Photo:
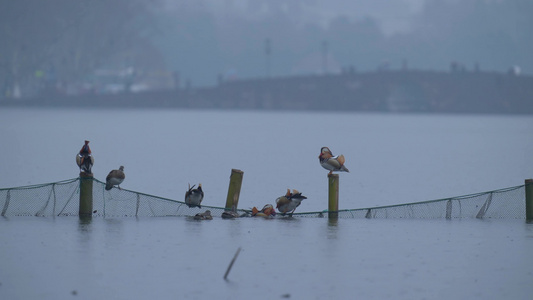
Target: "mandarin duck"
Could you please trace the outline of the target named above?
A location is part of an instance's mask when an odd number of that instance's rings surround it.
[[[211,214],[210,210],[206,210],[205,212],[201,213],[197,213],[193,218],[196,220],[212,220],[213,218]]]
[[[106,184],[105,189],[107,190],[111,190],[116,184],[120,190],[120,185],[124,180],[125,179],[124,166],[120,166],[119,170],[114,170],[110,171],[106,178]]]
[[[91,169],[94,163],[94,159],[91,153],[91,150],[89,146],[89,141],[85,139],[85,144],[84,144],[79,152],[76,156],[76,162],[79,168],[80,168],[80,172],[84,172],[88,174],[92,173],[91,172]]]
[[[189,188],[185,195],[185,201],[186,205],[190,208],[193,207],[197,207],[201,208],[201,203],[203,199],[204,195],[204,193],[202,189],[201,182],[196,190],[195,188],[194,190],[195,184],[191,187],[189,183]]]
[[[255,207],[252,208],[252,212],[251,216],[253,217],[255,216],[259,216],[266,217],[275,216],[276,214],[274,207],[270,204],[266,204],[261,210],[259,210]]]
[[[293,191],[291,194],[290,189],[287,189],[287,193],[283,196],[277,198],[276,201],[276,207],[281,214],[284,215],[288,212],[290,212],[291,217],[296,208],[300,205],[302,200],[307,199],[307,197],[303,196],[301,193],[296,190],[293,189]]]
[[[319,156],[319,161],[321,166],[326,169],[330,171],[328,174],[332,174],[333,171],[340,171],[349,172],[349,170],[344,166],[345,160],[344,155],[333,156],[333,155],[329,148],[327,147],[322,147],[321,152]]]

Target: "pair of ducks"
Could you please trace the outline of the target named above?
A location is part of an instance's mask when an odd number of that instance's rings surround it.
[[[85,140],[85,142],[78,154],[76,156],[76,162],[81,172],[92,175],[92,167],[94,164],[94,158],[88,143],[91,141]],[[120,166],[118,170],[114,170],[110,171],[106,178],[106,185],[105,189],[110,190],[116,185],[120,190],[120,184],[125,180],[124,166]]]
[[[289,213],[289,216],[291,216],[297,207],[301,204],[302,200],[307,199],[307,197],[302,195],[302,193],[294,189],[293,188],[292,193],[288,188],[285,195],[281,196],[276,199],[276,209],[283,215]],[[275,216],[276,214],[275,210],[271,204],[266,204],[260,212],[256,207],[253,207],[252,212],[252,216],[261,216],[266,217]]]
[[[304,196],[299,191],[287,189],[287,193],[283,196],[276,198],[276,207],[282,215],[289,213],[290,217],[301,202],[303,200],[308,198]],[[335,171],[349,172],[348,168],[344,167],[345,159],[343,155],[334,156],[328,147],[322,147],[319,156],[320,165],[325,169],[330,171],[329,174]],[[274,216],[276,213],[272,205],[268,204],[260,211],[255,207],[252,210],[252,216],[256,215],[261,216]]]

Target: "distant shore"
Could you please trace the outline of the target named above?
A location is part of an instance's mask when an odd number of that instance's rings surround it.
[[[533,114],[533,76],[483,72],[440,72],[406,70],[402,71],[382,71],[363,73],[350,73],[237,80],[221,82],[215,87],[154,91],[102,95],[90,94],[75,96],[67,96],[59,94],[51,94],[30,98],[0,100],[0,107],[57,107],[158,108],[278,110],[329,111],[380,112],[472,113],[501,114]]]

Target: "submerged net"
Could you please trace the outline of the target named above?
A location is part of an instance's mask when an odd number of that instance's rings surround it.
[[[86,179],[77,178],[58,182],[21,187],[0,189],[0,202],[1,216],[79,216],[80,180],[93,180],[92,194],[93,200],[93,216],[113,217],[174,216],[192,216],[210,209],[212,216],[220,216],[225,209],[221,207],[206,206],[189,208],[184,202],[155,196],[128,190],[115,188],[105,191],[105,183],[95,179]],[[445,218],[449,219],[466,218],[525,219],[525,185],[514,187],[469,195],[443,199],[421,202],[379,207],[356,209],[338,210],[338,218]],[[316,212],[293,213],[293,217],[327,217],[328,211]],[[239,214],[250,212],[246,210],[238,210]]]
[[[455,197],[428,201],[370,208],[338,210],[338,218],[386,218],[429,219],[444,218],[448,219],[471,218],[514,219],[525,219],[526,214],[525,205],[525,185],[469,195]],[[300,216],[314,217],[327,215],[327,211],[319,212],[299,213]]]

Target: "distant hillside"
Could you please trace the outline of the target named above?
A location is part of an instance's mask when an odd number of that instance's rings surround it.
[[[217,87],[117,94],[113,95],[88,95],[72,97],[57,95],[49,95],[45,97],[1,101],[0,106],[88,107],[131,107],[213,109],[247,109],[337,111],[396,112],[469,113],[533,114],[533,76],[480,72],[456,72],[452,73],[424,71],[381,71],[369,73],[347,73],[331,75],[286,77],[281,78],[237,80],[219,83]]]

